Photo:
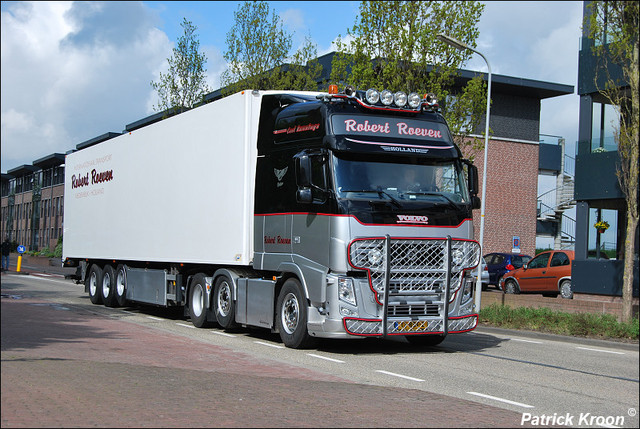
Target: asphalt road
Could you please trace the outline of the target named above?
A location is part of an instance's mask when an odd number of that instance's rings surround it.
[[[277,336],[265,330],[249,329],[228,332],[218,329],[196,329],[179,312],[147,307],[114,309],[91,305],[81,286],[55,276],[41,277],[2,274],[2,427],[51,426],[240,426],[455,427],[513,427],[525,423],[536,426],[638,427],[639,377],[638,345],[478,328],[472,333],[449,336],[439,347],[415,348],[402,339],[383,340],[324,341],[314,350],[294,350],[283,347]]]

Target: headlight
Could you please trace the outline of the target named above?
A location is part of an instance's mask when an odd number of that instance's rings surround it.
[[[394,94],[394,103],[399,107],[403,107],[406,105],[407,101],[407,94],[401,91],[399,91]]]
[[[383,256],[382,252],[377,249],[373,249],[368,252],[367,257],[368,262],[373,266],[377,265],[382,262]]]
[[[452,249],[451,253],[452,257],[452,265],[459,266],[463,265],[464,261],[465,261],[464,252],[460,249]]]
[[[380,94],[377,90],[373,89],[368,89],[366,92],[366,99],[369,104],[377,104],[380,99]]]
[[[352,305],[356,306],[356,297],[352,279],[348,278],[338,278],[338,294],[339,300]]]
[[[381,101],[383,105],[388,106],[392,104],[393,102],[393,94],[388,90],[383,90],[380,96],[381,97]]]
[[[408,103],[410,107],[415,109],[416,108],[420,106],[421,100],[420,96],[416,93],[410,93],[408,97]]]

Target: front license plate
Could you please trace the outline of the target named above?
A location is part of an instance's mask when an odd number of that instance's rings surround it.
[[[399,322],[395,322],[395,330],[403,332],[414,332],[425,331],[428,326],[428,321],[403,321]]]

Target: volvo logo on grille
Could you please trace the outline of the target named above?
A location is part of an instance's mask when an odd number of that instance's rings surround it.
[[[421,224],[428,224],[428,217],[426,216],[410,215],[397,215],[397,223]]]

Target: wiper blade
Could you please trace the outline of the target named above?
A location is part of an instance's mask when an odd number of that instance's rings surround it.
[[[377,193],[380,197],[385,196],[397,207],[402,207],[402,204],[395,198],[391,195],[385,191],[377,189],[371,189],[369,190],[341,190],[341,192],[351,192],[372,193],[370,192]]]
[[[456,202],[454,201],[449,197],[442,193],[436,192],[424,192],[418,191],[414,192],[415,191],[409,191],[405,193],[408,194],[415,195],[419,195],[436,196],[441,197],[448,201],[451,204],[455,206]]]

